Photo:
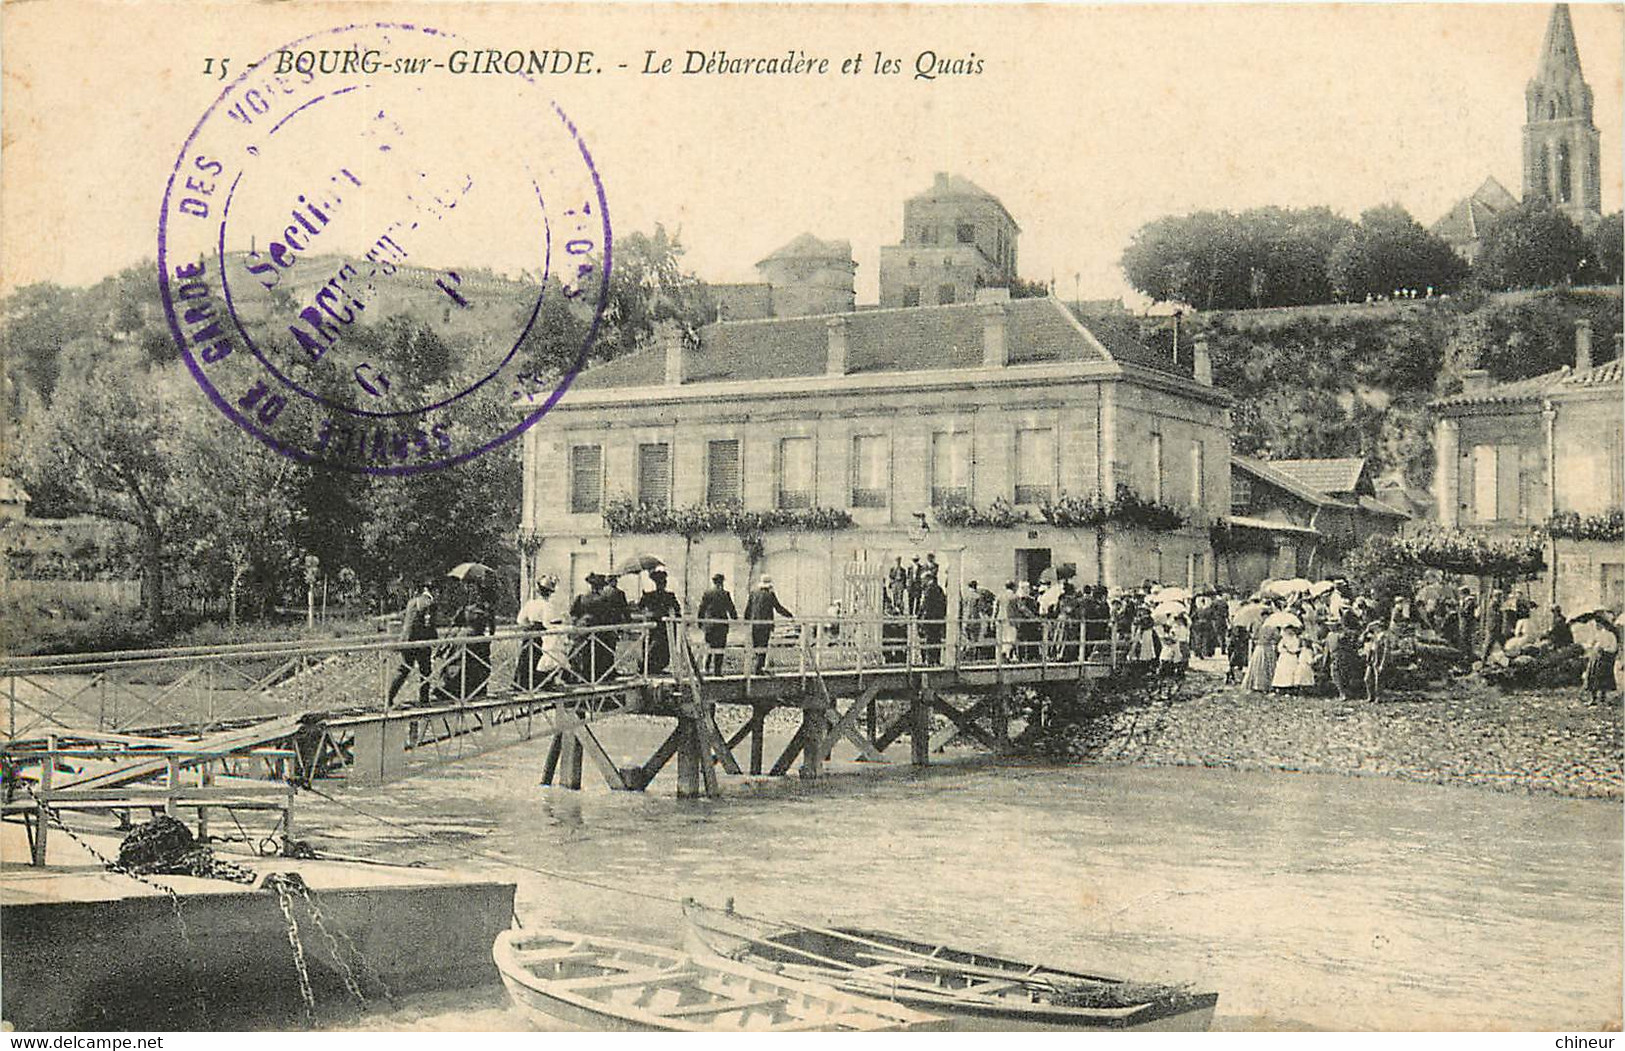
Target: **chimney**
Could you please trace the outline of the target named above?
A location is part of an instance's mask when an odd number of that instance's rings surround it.
[[[1464,370],[1462,376],[1464,394],[1475,394],[1481,392],[1491,386],[1488,369],[1476,368]]]
[[[1007,323],[1007,307],[1001,303],[988,303],[981,306],[979,310],[983,320],[983,366],[1001,368],[1009,365],[1009,353]]]
[[[826,322],[828,345],[826,367],[826,374],[832,376],[845,375],[848,371],[848,318],[843,315],[828,318]]]
[[[655,340],[663,349],[665,357],[665,383],[669,386],[680,386],[684,381],[683,357],[684,349],[681,329],[675,321],[665,320],[655,324]]]
[[[1582,371],[1592,367],[1592,322],[1586,318],[1582,318],[1576,321],[1575,338],[1575,371]]]
[[[1196,337],[1194,344],[1193,376],[1200,385],[1213,386],[1212,367],[1208,341],[1206,335]]]
[[[949,174],[945,172],[936,172],[934,176],[934,181],[933,188],[935,192],[944,193],[948,190],[949,184]]]

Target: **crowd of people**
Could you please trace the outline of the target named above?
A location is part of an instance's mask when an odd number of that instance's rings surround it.
[[[1392,672],[1427,648],[1484,669],[1504,668],[1558,654],[1584,654],[1583,685],[1594,698],[1617,690],[1620,618],[1599,609],[1569,620],[1558,606],[1542,612],[1526,594],[1493,591],[1481,607],[1473,587],[1447,584],[1438,574],[1383,606],[1342,580],[1268,580],[1250,597],[1214,587],[1188,589],[1145,580],[1138,587],[1114,589],[1077,582],[1075,565],[1043,569],[1036,582],[1007,580],[998,594],[973,579],[965,583],[953,616],[934,552],[888,567],[880,600],[879,646],[884,663],[905,664],[912,649],[920,666],[941,666],[950,630],[956,630],[959,664],[1121,662],[1133,681],[1183,680],[1192,658],[1225,657],[1227,682],[1265,693],[1335,693],[1343,699],[1379,700]],[[646,674],[665,674],[673,661],[667,624],[682,619],[683,607],[662,564],[621,573],[588,573],[585,592],[567,600],[554,575],[542,575],[516,617],[518,628],[537,633],[522,640],[513,685],[519,690],[608,681],[616,675],[619,643],[628,625],[644,624],[641,666]],[[442,581],[427,580],[405,605],[401,637],[406,646],[388,690],[389,701],[416,674],[419,702],[483,697],[491,674],[490,643],[478,640],[495,632],[492,605],[478,582],[464,581],[464,600],[449,620],[449,634],[472,638],[437,669],[431,660]],[[763,674],[777,618],[794,618],[775,593],[771,576],[758,577],[741,613],[719,572],[697,605],[706,675],[723,675],[732,621],[748,626],[750,673]],[[873,636],[843,629],[850,619],[837,600],[811,629],[814,640],[830,646]],[[619,588],[620,577],[638,572],[648,579],[634,602]]]

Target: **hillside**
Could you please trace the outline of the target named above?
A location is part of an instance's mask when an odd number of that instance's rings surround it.
[[[1470,294],[1435,299],[1204,313],[1184,318],[1180,335],[1181,351],[1196,335],[1207,335],[1213,355],[1215,382],[1235,394],[1235,451],[1274,458],[1364,456],[1376,462],[1378,474],[1402,473],[1410,484],[1425,487],[1432,476],[1431,434],[1425,406],[1435,397],[1459,391],[1463,369],[1487,368],[1495,380],[1523,379],[1574,361],[1575,320],[1587,316],[1593,325],[1593,361],[1608,361],[1616,354],[1614,334],[1622,330],[1621,288],[1611,287],[1540,290],[1492,295]]]

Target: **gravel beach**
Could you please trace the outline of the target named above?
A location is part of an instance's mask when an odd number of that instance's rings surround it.
[[[1619,703],[1591,704],[1578,687],[1544,691],[1503,692],[1469,677],[1452,680],[1425,691],[1398,693],[1375,705],[1332,698],[1272,696],[1224,685],[1218,672],[1197,666],[1177,698],[1129,704],[1066,734],[1066,751],[1080,760],[1160,765],[1194,765],[1391,777],[1414,781],[1482,786],[1506,791],[1549,793],[1573,797],[1620,799],[1625,796],[1625,757],[1622,753],[1622,710]]]

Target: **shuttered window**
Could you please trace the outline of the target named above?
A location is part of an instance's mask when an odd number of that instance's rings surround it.
[[[971,486],[971,435],[967,432],[945,433],[933,435],[932,466],[932,504],[937,507],[969,503]]]
[[[716,440],[708,443],[707,454],[706,498],[709,505],[737,505],[741,502],[740,445],[738,440]]]
[[[1190,445],[1191,453],[1191,503],[1193,507],[1199,508],[1203,507],[1205,496],[1205,449],[1200,440],[1192,440]]]
[[[1473,481],[1473,513],[1475,522],[1489,522],[1497,518],[1497,448],[1492,445],[1475,445],[1472,451]]]
[[[638,502],[646,507],[669,508],[671,492],[670,447],[664,443],[649,443],[638,446]]]
[[[1150,499],[1160,502],[1163,498],[1164,485],[1163,442],[1162,434],[1152,434],[1150,438],[1151,482],[1151,490]]]
[[[814,483],[813,439],[809,437],[791,437],[780,440],[780,468],[778,506],[782,508],[806,508],[812,506]]]
[[[1054,430],[1047,428],[1018,430],[1016,436],[1016,474],[1014,495],[1016,504],[1043,504],[1049,502],[1053,494],[1052,485],[1055,473],[1056,452]]]
[[[570,508],[572,513],[596,513],[601,510],[602,498],[602,447],[598,445],[577,445],[570,448]]]
[[[882,508],[888,506],[888,496],[890,484],[886,437],[880,435],[861,435],[853,437],[853,477],[851,505],[856,508]]]

